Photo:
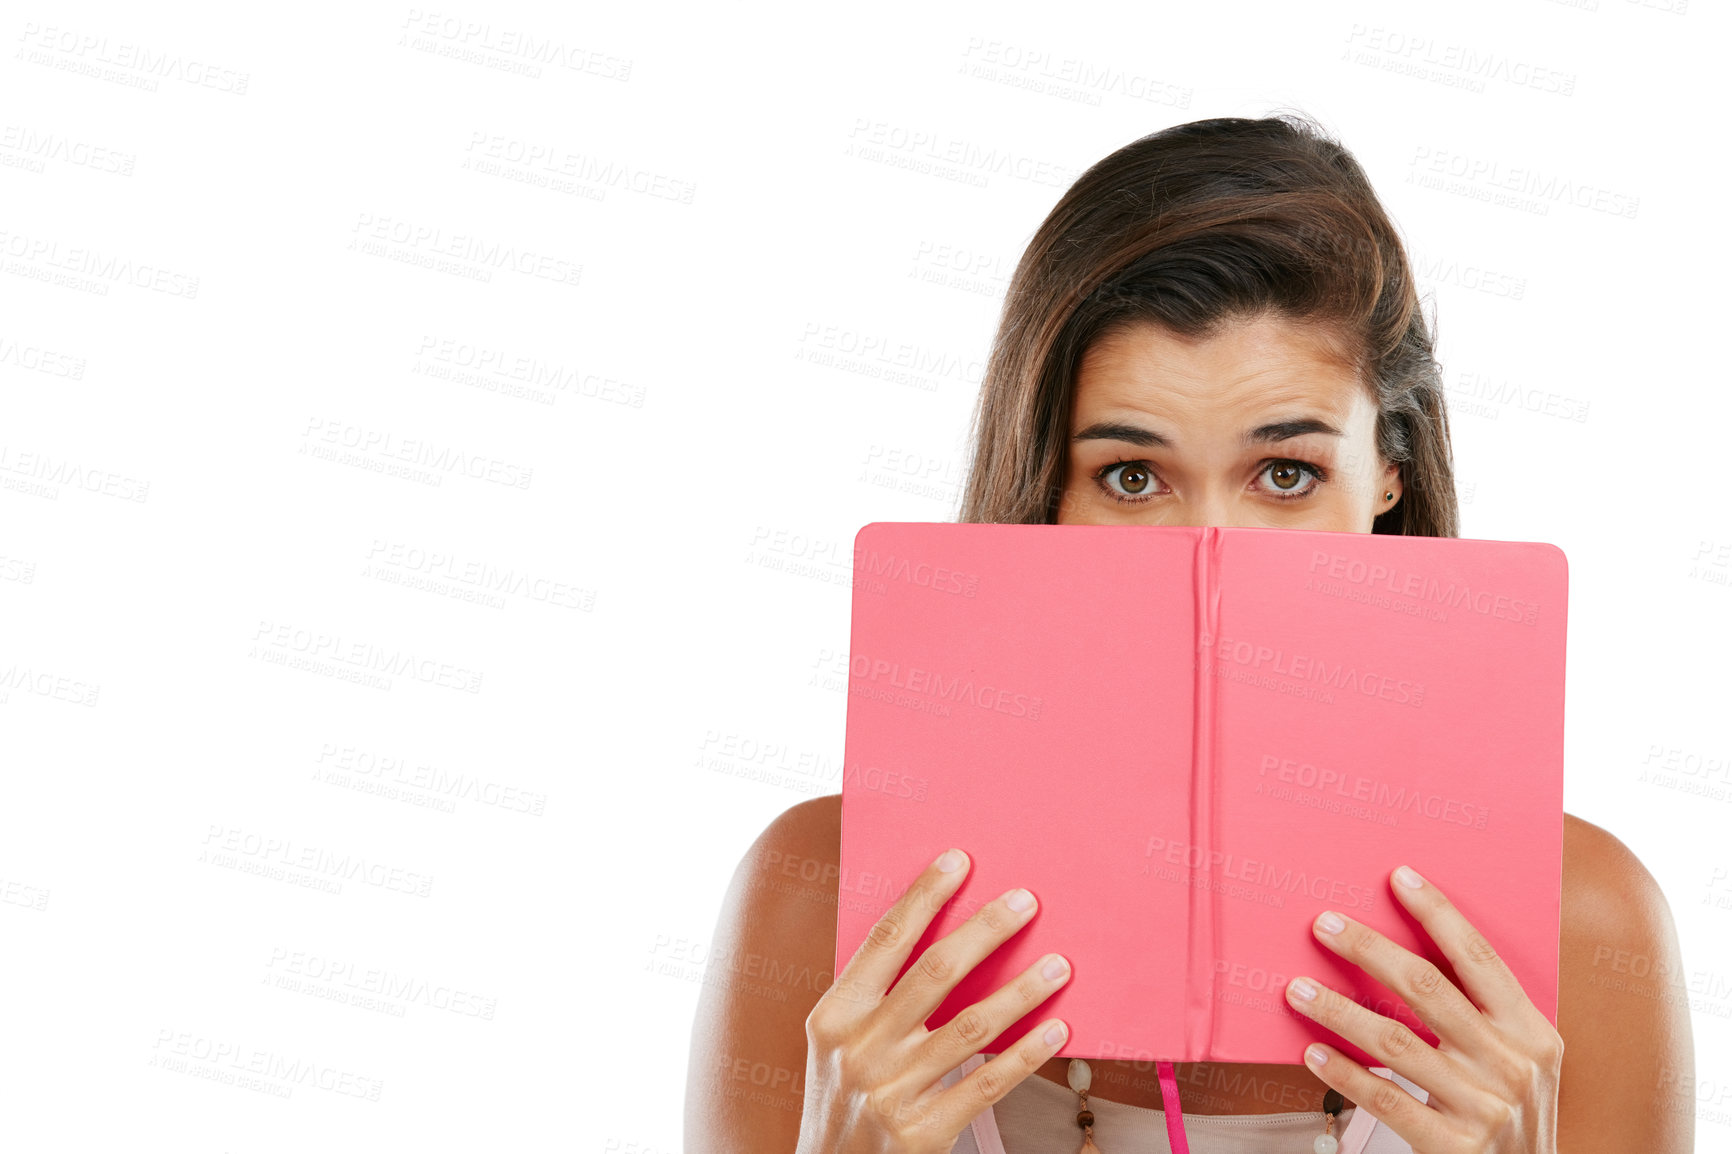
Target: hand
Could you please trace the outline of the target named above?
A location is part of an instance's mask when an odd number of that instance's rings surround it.
[[[923,1025],[958,982],[1033,917],[1036,902],[1023,890],[1013,890],[982,906],[967,921],[933,943],[890,990],[889,986],[938,911],[954,895],[967,872],[968,858],[954,849],[929,866],[879,921],[807,1017],[808,1061],[798,1154],[947,1154],[971,1120],[1048,1060],[1069,1035],[1062,1021],[1047,1020],[950,1088],[939,1086],[940,1078],[1066,984],[1071,969],[1059,955],[1048,955],[981,1001],[966,1008],[935,1032]],[[1017,894],[1027,899],[1025,908],[1015,910],[1010,901]],[[1049,977],[1044,972],[1055,959],[1059,972]]]
[[[1391,888],[1449,960],[1463,988],[1457,989],[1436,965],[1350,918],[1332,932],[1331,913],[1320,915],[1313,928],[1318,940],[1398,994],[1440,1041],[1435,1049],[1403,1024],[1372,1011],[1315,980],[1295,977],[1287,987],[1288,1004],[1348,1040],[1429,1093],[1424,1104],[1392,1080],[1377,1076],[1331,1046],[1315,1043],[1307,1047],[1304,1063],[1325,1082],[1372,1114],[1422,1154],[1556,1154],[1557,1100],[1563,1048],[1561,1036],[1529,999],[1495,950],[1436,888],[1403,866],[1391,875]],[[1318,991],[1310,1001],[1299,995],[1307,984]]]

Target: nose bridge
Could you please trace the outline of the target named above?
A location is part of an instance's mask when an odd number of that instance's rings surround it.
[[[1178,501],[1168,525],[1187,525],[1191,527],[1229,528],[1261,525],[1252,495],[1239,488],[1236,482],[1215,470],[1178,491]]]
[[[1205,476],[1200,476],[1178,494],[1180,498],[1175,518],[1167,523],[1191,527],[1232,527],[1248,514],[1239,496],[1224,477],[1212,472]]]

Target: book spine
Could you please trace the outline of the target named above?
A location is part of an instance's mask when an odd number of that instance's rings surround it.
[[[1218,842],[1216,724],[1218,713],[1216,701],[1217,679],[1210,656],[1219,637],[1220,615],[1219,565],[1222,547],[1221,529],[1204,526],[1196,539],[1193,570],[1193,630],[1194,704],[1190,782],[1190,837],[1193,857],[1198,863],[1191,881],[1187,944],[1185,1052],[1205,1061],[1212,1048],[1216,1000],[1214,960],[1219,957],[1217,903],[1212,874],[1214,846]]]

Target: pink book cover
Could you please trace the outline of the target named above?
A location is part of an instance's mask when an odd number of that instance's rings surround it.
[[[984,1048],[994,1054],[1052,1015],[1072,1028],[1060,1055],[1101,1059],[1296,1063],[1307,1041],[1324,1040],[1369,1066],[1382,1062],[1286,1006],[1286,979],[1307,973],[1436,1043],[1436,1037],[1392,991],[1315,941],[1310,922],[1326,907],[1358,919],[1454,975],[1449,961],[1390,893],[1386,878],[1402,862],[1434,881],[1505,959],[1534,1005],[1556,1024],[1561,879],[1566,559],[1553,544],[1273,529],[871,522],[855,536],[836,957],[838,972],[910,881],[950,845],[971,854],[971,874],[912,950],[908,963],[1004,890],[1024,885],[1041,901],[1033,919],[961,981],[926,1023],[935,1030],[1052,950],[1071,959],[1071,981]]]

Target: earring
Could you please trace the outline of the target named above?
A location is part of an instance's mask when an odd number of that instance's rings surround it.
[[[1077,1154],[1102,1154],[1092,1139],[1093,1112],[1088,1108],[1088,1090],[1091,1084],[1092,1074],[1087,1062],[1081,1059],[1072,1059],[1067,1069],[1067,1082],[1079,1096],[1080,1107],[1077,1116],[1077,1125],[1083,1130],[1083,1141]]]
[[[1385,492],[1385,501],[1392,500],[1394,496],[1393,492]]]

